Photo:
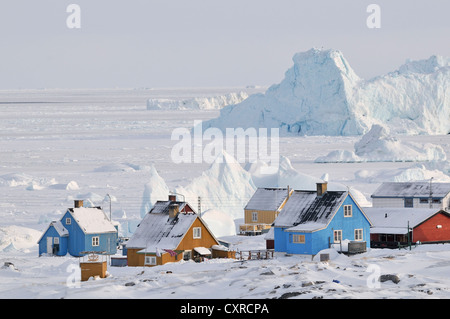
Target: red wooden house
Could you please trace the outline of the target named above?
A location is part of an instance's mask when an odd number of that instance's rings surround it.
[[[444,242],[450,242],[450,213],[446,211],[438,209],[383,208],[365,208],[364,210],[369,217],[373,224],[371,231],[371,247],[389,247],[394,248],[408,243],[408,239],[413,243],[419,242],[423,243]]]

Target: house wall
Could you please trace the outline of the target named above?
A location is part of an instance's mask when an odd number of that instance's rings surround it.
[[[144,266],[153,267],[151,266],[162,265],[169,262],[177,262],[183,260],[183,254],[181,253],[176,255],[172,257],[169,253],[164,253],[156,257],[156,265],[145,265],[145,256],[156,256],[156,253],[138,253],[142,248],[135,249],[129,248],[127,251],[127,265],[131,267]]]
[[[69,211],[67,211],[61,220],[62,225],[67,229],[69,233],[68,242],[68,253],[73,256],[77,257],[82,256],[81,251],[85,251],[85,238],[84,233],[81,229],[78,224]],[[68,218],[72,219],[69,225],[66,220]]]
[[[412,240],[415,242],[418,241],[422,242],[437,241],[450,241],[450,217],[442,213],[438,213],[418,226],[413,229],[413,236]],[[441,228],[437,228],[437,225],[441,225]]]
[[[405,206],[405,198],[401,197],[402,198],[372,198],[373,207],[378,207],[385,208],[385,207],[404,208]],[[448,209],[450,199],[450,195],[448,195],[440,201],[442,203],[432,203],[431,208],[436,209]],[[421,203],[419,198],[413,198],[413,208],[430,208],[430,203]]]
[[[210,248],[214,245],[220,245],[209,232],[208,230],[200,220],[199,218],[196,218],[189,229],[185,234],[183,238],[176,249],[177,250],[192,250],[196,247],[203,247]],[[202,228],[201,233],[201,238],[197,239],[193,239],[193,228],[200,227]]]
[[[47,239],[48,237],[59,238],[59,249],[57,253],[55,254],[58,256],[63,256],[67,254],[67,237],[61,237],[53,226],[50,226],[44,234],[39,242],[39,256],[47,253]]]
[[[244,220],[245,224],[269,224],[269,225],[273,223],[279,212],[275,211],[257,210],[244,210]],[[257,221],[253,221],[252,216],[253,211],[258,213],[258,217]]]
[[[83,250],[81,251],[104,251],[108,254],[115,254],[117,250],[117,233],[104,233],[100,234],[85,234],[85,241],[84,239],[85,246]],[[99,238],[99,246],[93,246],[92,243],[92,238],[98,236]]]

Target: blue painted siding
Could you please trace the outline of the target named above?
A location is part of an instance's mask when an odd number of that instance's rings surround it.
[[[68,253],[73,256],[78,257],[83,255],[79,253],[85,250],[85,237],[84,233],[68,210],[61,220],[61,222],[65,228],[69,231],[68,246]],[[67,219],[71,219],[69,224]]]
[[[80,252],[87,251],[105,251],[109,254],[115,254],[116,252],[118,233],[87,234],[85,234],[78,224],[69,211],[67,211],[61,219],[61,222],[68,231],[69,235],[67,242],[67,252],[71,255],[77,257],[84,256]],[[99,246],[92,246],[92,237],[96,236],[100,237],[99,238]],[[69,224],[67,219],[71,219]]]
[[[116,253],[117,245],[117,233],[105,233],[101,234],[86,234],[85,237],[85,247],[84,251],[104,251],[108,253],[109,254],[114,254]],[[98,246],[93,246],[93,240],[94,236],[99,238],[98,242]]]
[[[57,250],[55,255],[59,256],[63,256],[67,254],[67,237],[61,237],[53,226],[50,226],[44,234],[38,244],[39,244],[39,255],[45,254],[48,253],[47,250],[47,238],[49,237],[53,237],[52,241],[54,242],[54,238],[58,238],[59,239],[59,243],[58,245],[59,249]],[[55,244],[51,245],[54,246]]]
[[[363,240],[369,248],[370,243],[370,224],[353,199],[349,196],[347,196],[332,219],[329,223],[327,228],[310,233],[294,232],[289,232],[282,228],[275,228],[274,233],[274,237],[275,251],[280,252],[285,252],[291,254],[308,254],[315,255],[321,250],[329,248],[329,244],[334,242],[334,230],[342,230],[342,240],[348,239],[352,241],[355,240],[355,229],[363,229]],[[293,234],[305,236],[305,243],[293,243],[291,238]],[[344,205],[352,205],[352,217],[344,217]]]

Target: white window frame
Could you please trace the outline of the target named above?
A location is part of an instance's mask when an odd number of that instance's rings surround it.
[[[71,218],[69,217],[67,217],[65,221],[66,225],[71,225]]]
[[[100,237],[98,236],[93,236],[92,239],[92,245],[93,247],[97,247],[100,246]]]
[[[292,237],[292,242],[298,244],[304,244],[305,242],[305,235],[299,234],[293,234]]]
[[[344,205],[344,217],[352,217],[352,205]]]
[[[333,242],[336,243],[340,243],[342,240],[342,230],[334,230],[333,233]]]
[[[145,256],[144,264],[147,265],[157,265],[157,261],[156,256]]]
[[[257,222],[258,220],[258,212],[254,211],[253,213],[252,211],[252,222]]]
[[[59,244],[59,237],[53,237],[53,243],[55,244]]]
[[[355,241],[362,241],[363,239],[363,229],[355,229],[354,231],[354,235]]]
[[[193,239],[201,239],[201,227],[194,227],[193,230]]]

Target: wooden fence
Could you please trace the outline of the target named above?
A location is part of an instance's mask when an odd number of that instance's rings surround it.
[[[236,259],[241,260],[250,260],[269,259],[273,259],[274,255],[274,250],[270,249],[266,249],[268,250],[254,250],[236,251]]]

